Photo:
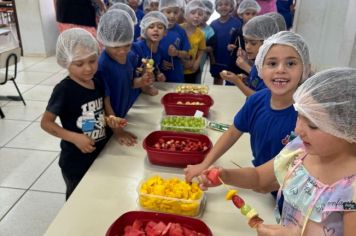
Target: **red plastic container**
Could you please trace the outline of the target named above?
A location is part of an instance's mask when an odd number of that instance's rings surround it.
[[[201,134],[180,132],[168,131],[154,131],[145,138],[143,142],[143,146],[147,152],[148,159],[152,164],[165,166],[176,167],[185,167],[189,164],[198,164],[202,162],[209,151],[212,147],[212,143],[209,138],[205,135]],[[171,140],[185,141],[189,140],[197,142],[206,143],[207,149],[204,151],[187,151],[185,152],[181,151],[177,151],[157,149],[153,146],[160,140],[158,139]]]
[[[202,221],[198,219],[181,216],[169,214],[161,213],[150,212],[138,211],[131,211],[123,214],[111,225],[106,233],[106,236],[120,236],[124,235],[124,228],[128,225],[132,225],[135,220],[141,220],[145,224],[151,220],[157,222],[161,221],[166,224],[171,223],[178,223],[183,226],[191,230],[195,230],[195,231],[203,234],[206,236],[211,236],[213,235],[211,231],[207,225]]]
[[[210,107],[214,104],[213,100],[209,95],[189,94],[172,93],[168,93],[162,97],[161,102],[163,105],[165,109],[166,114],[169,115],[177,115],[192,116],[195,114],[196,110],[199,110],[203,112],[205,117],[207,117],[209,112]],[[186,102],[197,102],[204,103],[204,105],[185,105]],[[184,104],[177,104],[178,102],[182,102]]]

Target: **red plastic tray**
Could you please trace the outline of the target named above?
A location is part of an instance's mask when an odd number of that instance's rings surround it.
[[[147,152],[148,159],[152,164],[165,166],[176,167],[185,167],[189,164],[198,164],[202,162],[209,151],[212,147],[212,143],[209,138],[205,135],[201,134],[180,132],[168,131],[154,131],[145,138],[143,142],[143,146]],[[205,142],[207,145],[208,149],[204,151],[199,152],[195,151],[187,152],[178,151],[164,150],[154,148],[154,144],[161,138],[166,140],[169,139],[180,140],[180,141],[189,139],[191,140]]]
[[[195,114],[196,110],[199,110],[203,112],[205,117],[207,117],[209,112],[210,107],[214,104],[213,100],[209,95],[189,94],[172,93],[168,93],[162,97],[161,102],[163,105],[165,109],[165,111],[167,115],[179,115],[192,116]],[[184,103],[188,101],[191,102],[200,102],[205,104],[203,105],[191,105],[177,104],[178,101],[182,101],[180,102]]]
[[[150,212],[138,211],[131,211],[123,214],[111,225],[106,233],[106,236],[122,236],[124,233],[124,228],[128,225],[132,225],[137,218],[145,223],[152,220],[156,222],[161,221],[166,224],[170,222],[174,223],[178,223],[187,228],[201,233],[207,236],[212,236],[212,233],[208,226],[202,221],[198,219],[181,216],[169,214],[161,213]]]

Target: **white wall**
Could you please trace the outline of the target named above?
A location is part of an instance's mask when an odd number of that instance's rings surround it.
[[[327,68],[338,66],[355,66],[356,62],[356,5],[356,0],[297,0],[297,9],[295,17],[293,31],[302,35],[308,43],[311,53],[312,63],[317,71]]]
[[[16,2],[16,6],[22,42],[24,55],[27,56],[49,56],[54,55],[56,38],[58,37],[58,32],[55,20],[55,14],[52,0],[21,0]]]

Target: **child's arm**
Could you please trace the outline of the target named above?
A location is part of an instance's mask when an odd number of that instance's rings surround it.
[[[355,226],[356,218],[356,213],[355,211],[345,212],[343,214],[343,220],[344,232],[343,236],[350,236],[355,235],[356,229],[356,224]]]
[[[133,88],[141,88],[152,84],[153,83],[153,79],[154,77],[152,72],[144,72],[142,76],[140,77],[134,78],[133,83]]]
[[[124,130],[122,126],[116,128],[112,128],[114,134],[120,144],[128,146],[132,146],[137,143],[137,137],[133,134]],[[104,98],[104,103],[105,113],[109,116],[113,115],[114,117],[115,115],[115,114],[112,108],[109,95]]]
[[[194,72],[198,70],[200,67],[200,62],[203,56],[204,52],[205,49],[201,49],[203,50],[198,50],[196,57],[193,64],[193,70]]]
[[[170,45],[168,49],[168,55],[172,57],[177,57],[183,60],[189,59],[189,56],[188,51],[180,50],[177,49],[174,45]]]
[[[222,134],[216,143],[206,157],[200,164],[194,165],[188,165],[184,170],[186,181],[190,182],[193,178],[201,174],[202,171],[206,169],[222,156],[227,150],[229,150],[232,145],[241,137],[243,133],[237,129],[236,129],[234,125],[232,125],[227,131]]]
[[[84,153],[90,153],[94,151],[96,149],[94,141],[86,135],[82,133],[78,133],[67,130],[63,128],[56,123],[55,124],[56,115],[50,112],[46,111],[45,112],[41,120],[41,128],[50,134],[56,137],[60,138],[64,140],[72,143],[79,149]]]
[[[246,50],[245,52],[242,48],[240,48],[237,50],[237,54],[236,65],[246,72],[249,73],[250,73],[252,67],[251,66],[248,61],[246,54]]]
[[[250,96],[256,92],[247,86],[243,81],[241,77],[242,76],[237,75],[232,72],[228,71],[221,71],[220,74],[221,78],[230,82],[236,85],[246,97]]]

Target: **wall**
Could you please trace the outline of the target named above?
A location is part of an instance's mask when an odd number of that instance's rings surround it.
[[[55,18],[55,14],[52,0],[17,0],[16,3],[17,12],[20,30],[23,48],[24,56],[49,56],[54,55],[55,51],[55,43],[58,36],[58,31],[56,25]]]
[[[318,71],[327,68],[338,66],[355,66],[356,58],[356,1],[354,0],[298,0],[293,30],[301,35],[305,38],[309,45],[311,53],[311,57],[314,68]]]

